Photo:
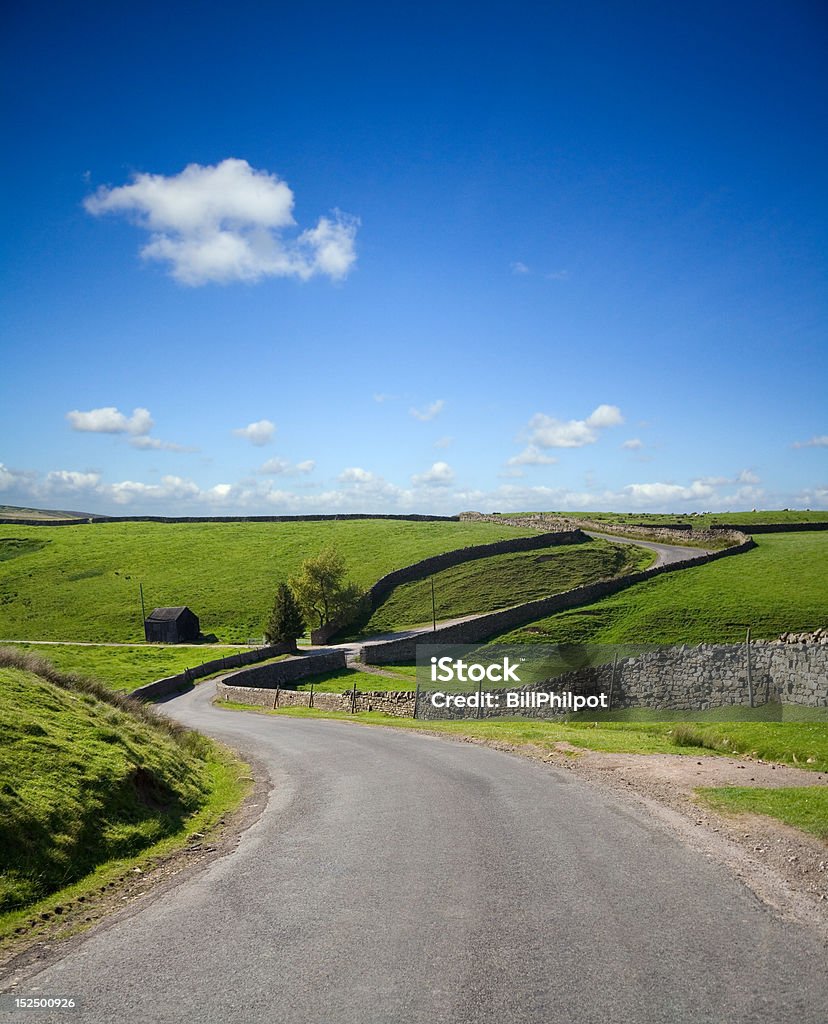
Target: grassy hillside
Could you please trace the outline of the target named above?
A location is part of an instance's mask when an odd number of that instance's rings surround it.
[[[828,533],[805,532],[801,533],[758,535],[756,549],[702,566],[666,574],[585,607],[554,615],[503,635],[497,640],[512,642],[669,643],[730,642],[744,638],[744,627],[730,623],[750,623],[755,638],[773,638],[786,630],[808,630],[828,623]]]
[[[0,913],[23,907],[81,879],[106,861],[133,856],[185,827],[187,819],[207,804],[215,783],[215,749],[206,739],[157,718],[146,710],[131,711],[117,696],[60,675],[28,656],[10,656],[2,652],[0,678],[0,846]],[[11,665],[16,660],[39,673]]]
[[[478,612],[485,612],[544,597],[591,582],[649,566],[654,558],[651,552],[631,545],[613,544],[598,539],[581,544],[494,556],[455,566],[437,573],[427,579],[401,585],[394,590],[361,630],[366,635],[407,628],[432,622],[431,585],[433,580],[437,618],[446,619]]]
[[[0,640],[56,639],[63,640],[143,640],[138,585],[143,582],[147,610],[159,605],[189,605],[200,617],[202,630],[225,641],[242,642],[261,635],[263,619],[271,604],[276,584],[295,571],[301,561],[332,542],[341,547],[356,582],[366,587],[392,569],[447,550],[532,532],[488,523],[379,521],[350,521],[275,523],[205,523],[189,524],[121,523],[56,527],[0,526]]]

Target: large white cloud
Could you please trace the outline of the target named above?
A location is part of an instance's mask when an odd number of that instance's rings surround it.
[[[250,423],[245,427],[233,430],[233,435],[248,439],[254,446],[263,446],[271,440],[275,432],[276,428],[275,424],[271,421],[267,419],[262,420]]]
[[[623,416],[617,406],[601,404],[589,416],[582,420],[575,419],[563,421],[543,413],[536,413],[529,422],[529,442],[541,448],[579,448],[596,442],[599,437],[599,430],[624,423]]]
[[[73,410],[66,414],[66,418],[74,430],[83,432],[106,433],[112,434],[127,433],[138,436],[147,435],[155,423],[146,408],[137,408],[133,410],[132,416],[128,417],[115,407],[104,407],[87,411]]]
[[[141,251],[143,258],[170,263],[172,276],[184,284],[195,286],[211,282],[254,281],[273,276],[296,277],[304,281],[319,273],[338,281],[347,275],[356,261],[355,241],[359,220],[335,210],[331,217],[320,217],[315,227],[304,230],[295,238],[285,238],[284,231],[296,225],[293,215],[294,195],[289,186],[274,174],[252,168],[246,160],[229,158],[215,165],[190,164],[177,175],[137,173],[130,184],[112,188],[102,187],[83,202],[90,214],[120,213],[130,215],[152,235]]]

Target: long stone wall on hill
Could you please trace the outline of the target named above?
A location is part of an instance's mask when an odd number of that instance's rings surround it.
[[[828,644],[784,644],[763,642],[751,644],[749,650],[751,685],[748,684],[748,650],[746,644],[667,648],[610,664],[576,670],[546,682],[520,688],[522,692],[572,693],[586,696],[603,694],[610,698],[612,709],[643,708],[666,711],[702,711],[725,706],[749,706],[752,688],[754,706],[771,703],[828,709]],[[567,710],[546,708],[516,711],[505,707],[505,699],[499,708],[450,710],[433,707],[427,695],[420,693],[417,716],[424,719],[505,716],[552,717],[568,714]],[[505,694],[504,689],[490,692]]]
[[[259,648],[251,651],[241,652],[208,661],[175,675],[157,680],[137,688],[129,694],[135,698],[147,701],[156,700],[174,693],[191,684],[195,680],[225,670],[229,671],[235,668],[240,668],[276,657],[289,651],[290,644],[278,644]]]
[[[244,687],[255,687],[266,688],[289,687],[310,676],[346,668],[346,650],[336,649],[320,654],[314,654],[295,657],[270,664],[246,669],[232,674],[233,685]]]
[[[570,519],[560,516],[549,516],[541,513],[516,517],[498,514],[462,513],[460,517],[461,521],[489,522],[535,529],[571,529],[577,526],[584,530],[623,537],[654,541],[662,541],[668,544],[704,547],[712,545],[721,545],[723,538],[735,545],[747,540],[748,534],[738,529],[722,528],[716,530],[674,526],[621,524],[580,518]]]
[[[269,687],[264,688],[235,685],[231,683],[218,682],[216,694],[218,700],[246,704],[270,709],[285,707],[312,707],[318,710],[341,711],[349,713],[375,711],[402,717],[414,717],[415,694],[409,691],[390,691],[334,693],[319,691],[302,691]]]
[[[363,616],[367,619],[394,588],[403,584],[427,578],[437,572],[467,562],[497,555],[585,542],[589,538],[578,528],[563,531],[549,532],[501,540],[479,545],[473,545],[438,554],[389,572],[374,583],[364,596]],[[350,618],[336,620],[311,632],[311,641],[316,644],[324,644],[355,620]]]
[[[557,612],[589,604],[662,574],[706,563],[750,550],[756,544],[746,536],[741,543],[722,550],[691,557],[683,561],[657,566],[608,580],[582,586],[562,593],[468,619],[464,621],[400,639],[367,643],[362,647],[362,662],[377,665],[415,660],[417,644],[459,644],[474,643]]]
[[[427,522],[458,522],[460,517],[420,514],[351,514],[341,513],[339,514],[312,514],[294,515],[175,517],[151,516],[96,516],[74,519],[41,520],[20,518],[0,517],[0,524],[7,525],[50,526],[80,526],[84,525],[128,522],[179,523],[261,523],[380,520]]]

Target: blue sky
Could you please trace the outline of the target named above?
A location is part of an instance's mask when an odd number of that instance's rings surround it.
[[[282,4],[144,4],[130,11],[100,3],[35,3],[7,4],[2,45],[5,123],[2,351],[0,502],[128,514],[588,509],[684,510],[828,506],[826,328],[828,16],[822,3],[678,3]]]

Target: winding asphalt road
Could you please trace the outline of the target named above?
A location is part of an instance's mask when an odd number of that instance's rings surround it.
[[[206,683],[163,706],[164,712],[223,740],[266,767],[274,787],[260,820],[245,832],[237,849],[133,915],[95,930],[60,960],[28,979],[21,994],[81,996],[85,1008],[68,1019],[99,1024],[175,1021],[185,1024],[518,1024],[824,1024],[828,1014],[826,951],[814,934],[773,914],[724,868],[689,848],[632,804],[557,770],[494,750],[412,733],[346,723],[219,711],[209,705],[215,684]]]

